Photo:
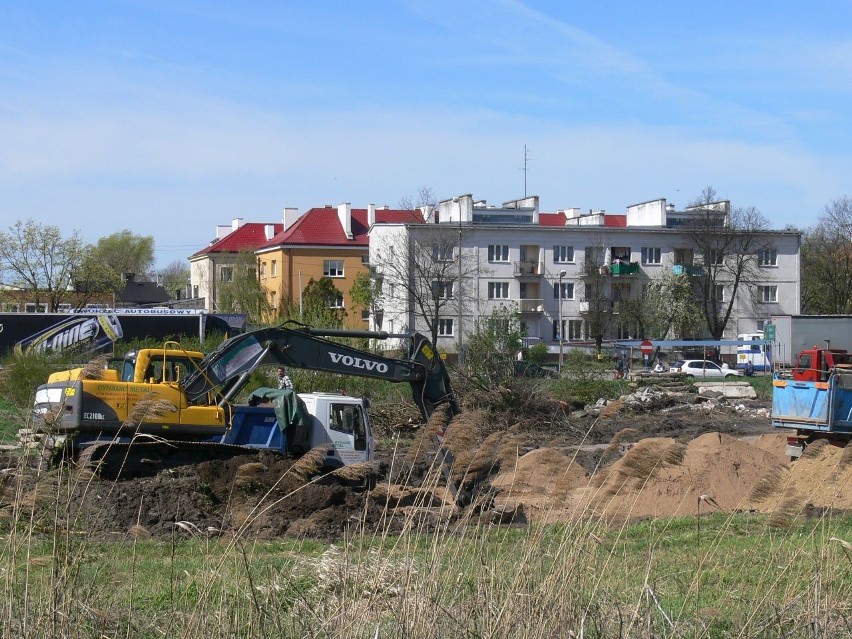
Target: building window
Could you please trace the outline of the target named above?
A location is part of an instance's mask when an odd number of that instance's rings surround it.
[[[757,320],[756,323],[756,330],[760,332],[764,331],[767,320]]]
[[[725,302],[725,289],[724,285],[720,284],[714,284],[712,290],[712,299],[718,302]]]
[[[270,293],[270,303],[271,311],[276,312],[278,308],[278,298],[277,293],[273,291],[273,292]]]
[[[38,306],[34,303],[25,303],[25,313],[33,313],[37,312],[42,313],[47,313],[47,308],[46,304],[38,304]]]
[[[370,254],[366,253],[361,255],[361,260],[362,264],[366,265],[370,263],[369,255]]]
[[[265,261],[261,261],[260,266],[260,275],[261,279],[265,279],[267,276],[267,264]]]
[[[342,292],[337,292],[334,296],[329,299],[329,307],[335,309],[342,309],[344,306],[344,301]]]
[[[613,283],[611,288],[612,292],[612,302],[626,301],[630,298],[631,288],[630,283]]]
[[[582,339],[582,320],[573,319],[568,321],[568,340],[578,340]]]
[[[509,299],[509,286],[508,282],[488,282],[488,300]]]
[[[220,282],[233,282],[233,267],[227,266],[221,266],[219,269],[219,278]]]
[[[369,309],[365,309],[361,311],[361,317],[362,321],[369,321],[370,316],[370,312]]]
[[[617,324],[616,330],[617,336],[616,338],[622,340],[630,339],[629,323],[625,322],[621,322]]]
[[[758,286],[758,298],[760,302],[767,303],[775,303],[778,301],[777,292],[777,286]]]
[[[712,265],[722,265],[724,262],[724,255],[722,251],[714,248],[709,250],[708,257],[708,263]]]
[[[574,263],[575,259],[574,254],[574,246],[558,245],[554,247],[554,263]]]
[[[18,304],[14,303],[4,303],[2,307],[4,313],[15,313],[19,312],[19,308]]]
[[[758,265],[762,267],[767,266],[777,266],[777,250],[773,249],[763,249],[758,252]]]
[[[277,261],[272,259],[271,264],[271,276],[274,277],[278,277]]]
[[[631,254],[631,249],[628,247],[611,247],[611,257],[612,261],[630,262]]]
[[[438,336],[451,336],[455,333],[453,332],[454,326],[454,319],[438,319]]]
[[[661,264],[661,249],[658,247],[642,247],[642,264],[647,265],[657,265]]]
[[[508,245],[488,245],[488,262],[509,262],[509,249]]]
[[[344,264],[343,260],[324,260],[324,267],[323,276],[331,278],[340,278],[344,277]]]
[[[447,244],[442,245],[434,245],[432,248],[433,261],[438,262],[450,262],[454,260],[455,246]]]
[[[685,266],[693,266],[694,254],[692,248],[676,248],[674,251],[674,259],[672,263]]]
[[[558,282],[554,284],[553,290],[554,294],[554,299],[570,300],[574,299],[574,283],[566,282],[561,282],[561,292],[560,289],[560,285]]]
[[[433,281],[432,284],[433,291],[437,298],[442,299],[453,299],[454,287],[454,281],[445,282]]]
[[[553,331],[552,340],[556,341],[560,340],[560,335],[563,335],[565,330],[567,320],[562,319],[561,333],[558,320],[553,322]]]

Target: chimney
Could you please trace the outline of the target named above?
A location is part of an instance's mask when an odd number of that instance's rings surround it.
[[[338,205],[338,216],[344,232],[348,239],[353,239],[353,236],[351,228],[351,203],[343,203]]]
[[[297,207],[285,207],[283,210],[283,225],[285,231],[291,227],[295,223],[299,216],[298,209]]]
[[[274,237],[275,233],[275,228],[274,224],[266,224],[264,228],[265,234],[265,239],[268,241]]]
[[[376,222],[376,208],[375,204],[368,204],[367,215],[367,222],[368,228],[372,227]]]
[[[232,231],[235,231],[245,224],[244,220],[241,218],[234,218],[232,221]]]

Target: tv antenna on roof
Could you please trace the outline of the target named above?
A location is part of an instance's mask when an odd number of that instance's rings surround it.
[[[529,156],[528,151],[528,147],[525,143],[524,148],[524,163],[523,167],[524,177],[524,197],[527,198],[527,180],[528,166]]]

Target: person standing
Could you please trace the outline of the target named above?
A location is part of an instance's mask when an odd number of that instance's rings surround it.
[[[292,390],[293,386],[292,382],[284,367],[279,367],[277,371],[278,385],[278,389],[287,389]]]

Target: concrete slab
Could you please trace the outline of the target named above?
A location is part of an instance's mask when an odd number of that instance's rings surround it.
[[[703,381],[694,383],[700,395],[708,391],[713,392],[720,393],[726,398],[752,399],[756,399],[757,395],[755,389],[747,382],[732,382],[728,381],[708,382]]]

